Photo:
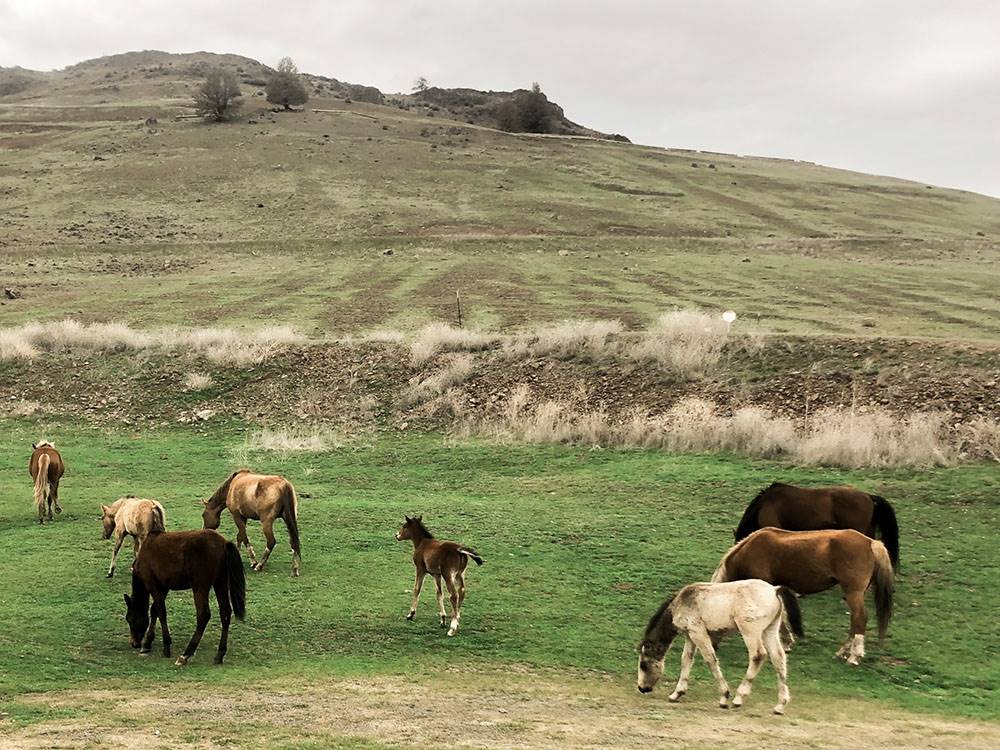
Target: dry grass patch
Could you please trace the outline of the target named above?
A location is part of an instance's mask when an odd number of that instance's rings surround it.
[[[235,463],[246,464],[250,456],[261,453],[276,453],[282,456],[286,456],[297,453],[324,453],[341,447],[346,443],[342,435],[328,428],[314,427],[297,428],[283,427],[264,427],[248,434],[244,442],[233,449],[231,453]]]
[[[647,362],[651,361],[677,375],[687,378],[698,378],[718,363],[730,332],[730,325],[719,316],[693,310],[683,310],[663,314],[641,337],[632,347],[630,353],[634,359]]]
[[[405,389],[400,397],[399,403],[402,408],[410,408],[418,404],[429,401],[442,395],[452,388],[465,382],[473,373],[475,369],[475,361],[473,356],[468,354],[459,354],[453,356],[439,369],[429,376],[410,385]]]
[[[209,388],[214,382],[210,375],[199,373],[188,373],[185,377],[183,383],[185,390],[192,391],[200,391]]]
[[[41,404],[37,401],[21,399],[9,402],[5,407],[3,411],[7,416],[17,418],[27,418],[33,416],[42,410]]]
[[[432,323],[420,329],[410,346],[411,364],[415,367],[421,367],[440,352],[472,352],[481,351],[495,345],[500,339],[500,335],[453,327],[443,323]]]
[[[596,361],[615,355],[616,349],[614,338],[624,330],[620,321],[568,321],[556,325],[539,328],[535,331],[514,336],[505,343],[503,351],[505,356],[511,359],[521,359],[529,357],[552,357],[562,359],[581,356]]]

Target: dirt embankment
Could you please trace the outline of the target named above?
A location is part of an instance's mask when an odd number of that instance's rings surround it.
[[[685,397],[696,396],[713,401],[725,413],[744,406],[762,406],[781,416],[803,417],[826,407],[882,408],[902,416],[917,411],[947,411],[953,424],[981,417],[1000,420],[1000,350],[979,345],[921,341],[784,338],[756,348],[730,347],[707,375],[695,380],[679,379],[654,364],[613,357],[595,361],[591,358],[513,357],[496,348],[468,355],[466,371],[451,387],[450,399],[461,407],[483,415],[499,412],[518,385],[528,385],[534,399],[567,401],[580,411],[600,410],[614,417],[639,409],[656,415]],[[146,424],[198,421],[197,413],[213,412],[208,418],[232,416],[254,423],[311,422],[350,428],[362,423],[379,426],[439,426],[449,415],[423,406],[424,398],[407,398],[417,385],[451,366],[456,354],[439,354],[420,367],[411,366],[408,348],[394,344],[318,344],[289,350],[261,364],[245,367],[220,367],[201,359],[130,352],[48,354],[31,361],[0,362],[0,410],[28,410],[37,402],[41,413],[101,423]],[[193,373],[210,375],[211,383],[194,388],[184,382]]]

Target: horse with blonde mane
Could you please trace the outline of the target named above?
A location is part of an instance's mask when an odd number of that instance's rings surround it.
[[[47,516],[49,521],[53,521],[53,505],[56,513],[61,513],[62,509],[58,500],[58,490],[59,482],[64,473],[65,467],[60,454],[51,442],[43,440],[32,445],[33,451],[29,461],[29,475],[32,479],[34,484],[34,502],[36,506],[38,520],[40,524],[44,523],[47,508]]]
[[[110,566],[107,573],[108,578],[113,577],[119,552],[126,536],[132,536],[134,559],[137,558],[142,545],[150,533],[165,531],[165,516],[163,506],[157,501],[128,496],[117,500],[110,505],[101,505],[103,529],[103,539],[109,539],[113,533],[116,538]]]
[[[297,522],[297,497],[293,486],[285,477],[252,473],[249,469],[240,469],[231,475],[204,504],[203,525],[205,529],[219,529],[222,510],[227,507],[237,527],[237,546],[246,545],[253,570],[262,571],[277,542],[273,532],[274,521],[280,518],[284,521],[289,534],[292,551],[292,576],[299,576],[301,559],[299,532]],[[246,519],[260,520],[267,543],[267,547],[259,563],[246,531]]]
[[[830,530],[794,532],[768,527],[751,534],[728,550],[712,577],[713,583],[759,578],[774,585],[786,586],[801,595],[817,593],[839,584],[851,613],[851,624],[848,638],[835,655],[853,665],[858,665],[865,654],[865,635],[867,624],[865,592],[871,585],[875,601],[880,643],[883,642],[892,613],[894,586],[894,571],[888,551],[883,543],[854,530]]]

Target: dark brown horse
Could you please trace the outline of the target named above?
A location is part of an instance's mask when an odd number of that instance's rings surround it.
[[[851,612],[850,635],[836,655],[856,666],[864,656],[864,642],[867,620],[865,593],[870,584],[873,589],[881,643],[884,638],[892,613],[894,573],[885,545],[854,530],[833,530],[794,532],[769,527],[756,531],[732,547],[722,559],[712,578],[713,583],[757,578],[778,586],[787,586],[802,596],[817,593],[839,584]]]
[[[898,567],[899,550],[898,527],[895,513],[892,507],[883,497],[872,495],[848,486],[805,488],[774,482],[758,494],[746,509],[734,533],[735,541],[739,541],[755,531],[769,526],[794,531],[806,531],[826,529],[853,529],[875,539],[877,531],[887,549],[894,568]]]
[[[231,614],[243,621],[245,614],[245,580],[242,560],[237,546],[211,529],[179,532],[153,532],[146,538],[134,563],[132,581],[132,594],[123,596],[127,607],[126,619],[130,629],[130,644],[144,654],[149,652],[155,635],[156,619],[162,623],[163,656],[170,656],[171,639],[167,624],[166,596],[172,590],[192,589],[196,610],[196,628],[185,651],[175,662],[179,666],[186,664],[194,655],[210,618],[209,591],[214,588],[223,630],[214,663],[221,664],[227,651]]]
[[[29,461],[29,474],[34,483],[34,498],[39,523],[44,523],[47,505],[47,516],[49,520],[53,520],[53,505],[56,513],[61,513],[62,509],[58,500],[58,486],[65,469],[61,456],[53,444],[47,441],[41,441],[32,445],[33,451]]]
[[[237,545],[246,544],[253,570],[262,571],[277,541],[273,531],[274,520],[283,519],[289,534],[292,553],[292,576],[299,576],[301,557],[299,534],[297,523],[297,498],[293,485],[282,476],[256,474],[247,469],[242,469],[233,473],[204,504],[203,523],[205,529],[218,529],[222,510],[227,507],[237,527]],[[268,545],[259,563],[246,532],[247,519],[259,519]]]
[[[440,623],[443,628],[447,620],[441,583],[443,578],[449,590],[452,607],[452,620],[447,634],[452,637],[458,630],[461,613],[461,607],[465,597],[465,570],[470,559],[481,565],[485,562],[473,549],[455,542],[436,540],[422,522],[422,516],[411,518],[404,516],[404,523],[396,535],[397,541],[412,540],[414,546],[413,561],[416,571],[411,609],[405,619],[413,621],[424,577],[429,572],[435,580]]]

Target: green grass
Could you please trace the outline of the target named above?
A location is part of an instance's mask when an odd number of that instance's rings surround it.
[[[248,573],[248,621],[234,624],[226,666],[211,665],[219,625],[213,619],[195,661],[184,670],[157,655],[141,658],[128,647],[121,595],[127,591],[130,554],[126,549],[115,580],[104,579],[111,543],[101,541],[97,506],[130,491],[163,501],[170,529],[200,527],[199,504],[231,469],[230,448],[241,440],[238,431],[219,428],[205,436],[178,429],[138,434],[49,425],[47,431],[66,456],[68,470],[61,492],[66,512],[44,528],[35,523],[25,465],[37,425],[7,421],[0,440],[0,528],[5,548],[0,567],[0,695],[112,685],[141,691],[155,685],[202,683],[235,688],[264,674],[279,681],[286,674],[299,686],[328,676],[417,673],[519,666],[608,673],[622,690],[634,690],[635,645],[649,616],[667,593],[688,582],[706,579],[732,539],[732,529],[748,499],[768,481],[855,483],[887,496],[897,508],[902,532],[902,573],[898,582],[897,613],[884,651],[870,638],[868,660],[855,670],[831,658],[847,630],[849,617],[835,591],[804,600],[807,639],[790,656],[793,693],[889,701],[913,710],[1000,719],[992,692],[1000,677],[995,627],[998,563],[995,547],[1000,480],[993,466],[915,472],[804,470],[722,456],[677,456],[645,451],[594,451],[574,448],[447,444],[437,434],[387,438],[321,455],[259,458],[257,468],[287,474],[308,497],[302,500],[303,577],[292,580],[285,532],[265,574]],[[392,539],[403,513],[421,513],[434,533],[474,545],[488,561],[469,574],[469,591],[460,636],[449,640],[436,625],[432,587],[424,592],[416,622],[405,622],[412,579],[409,547]],[[174,592],[168,601],[175,643],[180,649],[193,628],[193,606],[187,592]],[[726,641],[721,656],[730,680],[738,679],[746,655],[737,638]],[[55,717],[21,706],[14,718],[23,724]],[[704,685],[710,678],[699,662],[694,679]],[[676,653],[672,652],[667,676],[676,675]],[[232,537],[232,522],[226,518],[221,531]],[[262,540],[256,525],[251,532],[258,548]]]

